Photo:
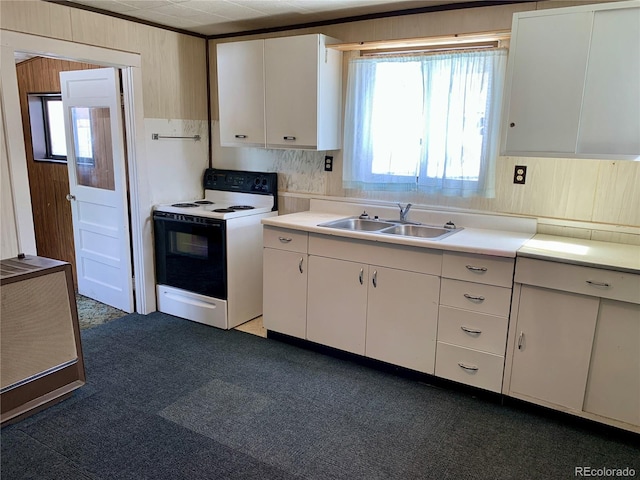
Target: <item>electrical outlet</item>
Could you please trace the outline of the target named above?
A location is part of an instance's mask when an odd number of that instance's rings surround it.
[[[526,173],[527,167],[525,166],[520,166],[516,165],[515,168],[513,182],[515,184],[525,184],[526,178]]]
[[[333,156],[325,156],[325,161],[324,170],[330,172],[332,171],[333,167]]]

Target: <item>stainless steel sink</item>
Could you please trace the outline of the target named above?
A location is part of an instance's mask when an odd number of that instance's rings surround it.
[[[455,233],[462,229],[456,229],[454,230],[431,226],[425,225],[402,224],[398,224],[382,230],[379,233],[405,236],[434,239],[439,240]]]
[[[393,223],[377,220],[354,218],[347,218],[338,220],[317,225],[319,226],[349,230],[356,231],[365,231],[372,232],[379,231],[388,227],[394,227]]]

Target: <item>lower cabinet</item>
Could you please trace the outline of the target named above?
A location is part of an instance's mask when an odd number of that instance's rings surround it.
[[[304,232],[265,226],[263,230],[264,247],[263,252],[263,322],[265,329],[304,339],[306,338],[307,288],[308,265],[307,245],[308,241],[308,234]]]
[[[514,350],[510,392],[546,401],[552,404],[579,411],[581,410],[586,386],[598,308],[598,298],[590,297],[525,285],[523,285],[520,294],[520,300],[516,330],[517,346]]]
[[[318,343],[419,371],[432,374],[434,369],[439,283],[437,276],[329,258],[309,256],[309,270],[307,314],[307,339]]]
[[[515,277],[514,300],[509,335],[509,346],[505,379],[505,393],[511,396],[640,433],[640,275],[597,268],[572,265],[526,258],[518,258]]]
[[[361,355],[365,354],[365,335],[366,327],[368,271],[367,266],[354,262],[314,256],[310,256],[309,261],[310,273],[308,283],[307,322],[307,340]]]
[[[640,304],[601,299],[593,346],[583,411],[640,426]]]
[[[299,338],[306,338],[307,284],[307,253],[292,252],[270,248],[265,248],[263,252],[264,272],[265,277],[263,283],[263,322],[266,329],[278,332]]]

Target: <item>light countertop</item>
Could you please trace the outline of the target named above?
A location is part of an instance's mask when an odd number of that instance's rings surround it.
[[[613,243],[565,237],[542,234],[538,234],[526,241],[516,254],[519,256],[599,268],[606,268],[633,273],[640,273],[640,246]]]
[[[532,237],[533,233],[516,232],[475,228],[464,228],[454,234],[439,240],[434,240],[369,232],[345,230],[318,226],[320,224],[344,218],[348,216],[340,213],[328,213],[316,211],[307,211],[285,215],[266,218],[261,221],[264,225],[349,238],[436,249],[507,257],[515,257],[517,250],[528,240]]]

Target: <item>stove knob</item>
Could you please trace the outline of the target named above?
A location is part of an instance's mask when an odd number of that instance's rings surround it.
[[[254,179],[254,183],[256,186],[260,184],[260,179],[261,178],[257,177]]]

